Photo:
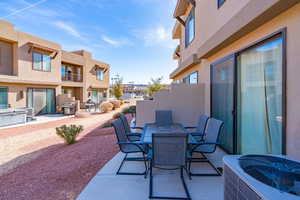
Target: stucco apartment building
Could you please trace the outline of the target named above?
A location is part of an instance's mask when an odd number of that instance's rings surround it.
[[[109,81],[109,64],[94,60],[90,52],[84,50],[71,52],[63,51],[60,45],[17,30],[16,30],[12,24],[5,21],[0,20],[0,108],[9,108],[33,107],[36,114],[55,113],[58,104],[64,103],[62,99],[66,98],[59,98],[64,94],[68,94],[67,98],[72,97],[81,102],[85,102],[89,99],[95,101],[100,101],[108,95]]]
[[[173,57],[178,60],[178,65],[170,75],[174,83],[183,83],[201,85],[203,89],[201,93],[204,99],[203,109],[206,114],[224,121],[225,126],[220,137],[220,146],[226,153],[243,154],[263,154],[267,153],[278,154],[286,154],[293,158],[300,159],[300,91],[299,87],[300,63],[299,51],[300,47],[300,0],[295,0],[178,0],[174,15],[176,22],[173,31],[173,38],[178,40],[179,44],[175,50]]]

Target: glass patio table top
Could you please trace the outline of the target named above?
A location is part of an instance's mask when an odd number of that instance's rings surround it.
[[[190,133],[189,135],[188,133],[182,124],[177,123],[167,126],[159,126],[153,123],[154,124],[146,124],[144,127],[144,129],[142,137],[141,142],[145,144],[152,144],[152,134],[155,133],[184,133],[188,134],[188,140],[188,144],[196,144],[197,142],[197,141]]]

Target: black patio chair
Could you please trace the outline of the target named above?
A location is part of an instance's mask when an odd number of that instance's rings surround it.
[[[119,146],[121,152],[125,153],[125,155],[117,172],[118,175],[144,175],[146,179],[147,167],[147,159],[145,155],[146,155],[148,151],[147,146],[142,144],[138,142],[133,142],[129,141],[127,136],[122,122],[120,118],[111,123],[112,124],[114,128],[117,138],[118,142],[117,143]],[[125,161],[143,161],[145,165],[145,171],[142,173],[121,172],[120,172],[123,165]],[[126,157],[131,153],[142,153],[142,157]]]
[[[143,132],[143,128],[141,127],[130,127],[130,126],[127,119],[125,115],[121,114],[119,118],[120,118],[122,122],[127,136],[130,141],[139,141],[141,139],[142,133],[140,132],[132,132],[132,128],[134,130],[142,130]]]
[[[150,173],[149,199],[182,199],[191,200],[190,195],[183,176],[183,170],[185,169],[188,175],[189,175],[187,171],[186,164],[187,143],[188,137],[187,133],[152,133],[152,151],[147,155],[150,160],[150,168],[149,166]],[[164,170],[175,170],[180,169],[180,174],[181,180],[187,197],[175,197],[157,196],[153,195],[153,175],[152,168],[156,168]]]
[[[215,152],[218,144],[218,139],[222,128],[224,123],[222,121],[212,118],[211,117],[208,123],[206,133],[204,137],[204,140],[199,142],[195,144],[190,147],[189,162],[189,172],[191,176],[220,176],[221,172],[215,167],[205,155],[206,154],[211,154]],[[192,173],[191,170],[191,164],[194,162],[204,162],[209,163],[209,165],[217,172],[215,173]],[[203,156],[200,158],[193,158],[193,153],[199,153]]]
[[[156,110],[155,113],[155,124],[159,126],[169,126],[175,123],[173,123],[172,111],[170,110]]]
[[[206,115],[200,115],[198,119],[197,126],[191,127],[193,126],[186,127],[184,128],[188,130],[188,133],[193,135],[195,139],[197,139],[199,141],[203,140],[203,136],[204,137],[207,124],[207,123],[209,119],[210,118]],[[194,129],[193,131],[189,131],[189,129]]]

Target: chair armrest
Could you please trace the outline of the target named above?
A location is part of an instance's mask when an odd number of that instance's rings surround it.
[[[189,132],[189,134],[199,136],[204,136],[205,134],[201,132],[195,131],[191,132]]]
[[[147,153],[147,149],[146,151],[143,147],[144,143],[143,143],[139,141],[135,141],[133,142],[117,142],[118,145],[133,145],[137,147],[141,152]]]
[[[213,143],[215,142],[199,142],[197,143],[191,144],[195,146],[192,147],[192,151],[193,151],[198,147],[202,145],[219,145],[219,143],[217,142]]]
[[[141,133],[128,133],[125,135],[130,136],[141,136]]]
[[[196,129],[198,127],[188,126],[183,128],[187,129]]]
[[[142,127],[138,127],[134,126],[136,127],[131,127],[131,129],[137,129],[144,130],[144,128]]]

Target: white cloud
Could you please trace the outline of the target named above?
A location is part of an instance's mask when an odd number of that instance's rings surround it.
[[[119,39],[112,38],[105,35],[102,35],[101,38],[103,41],[115,47],[118,47],[128,45],[132,45],[131,41],[129,41],[129,40],[125,38]]]
[[[68,24],[64,22],[60,21],[57,21],[53,23],[53,25],[62,30],[63,30],[68,33],[68,34],[73,36],[77,38],[82,40],[86,40],[86,39],[82,37],[82,36],[75,28]]]
[[[145,46],[161,46],[167,48],[175,48],[177,43],[177,42],[172,39],[172,37],[171,33],[172,33],[171,29],[168,29],[161,25],[158,26],[154,28],[143,30],[138,30],[134,31],[134,35],[140,39],[144,40]]]

